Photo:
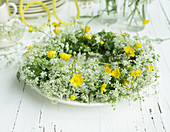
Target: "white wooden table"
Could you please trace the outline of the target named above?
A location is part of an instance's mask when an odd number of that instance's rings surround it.
[[[160,44],[154,43],[153,44],[156,50],[160,55],[160,61],[159,65],[160,71],[160,83],[159,87],[160,91],[159,94],[146,99],[145,102],[130,102],[128,101],[118,104],[114,112],[111,107],[79,107],[60,104],[53,104],[47,99],[38,94],[27,86],[25,88],[23,84],[18,82],[16,78],[16,73],[17,69],[13,67],[5,68],[0,71],[0,132],[170,132],[170,63],[170,41],[166,41]],[[152,38],[166,38],[170,37],[170,0],[155,0],[148,8],[149,18],[150,22],[144,30],[137,33],[140,35],[146,35]],[[90,25],[94,31],[98,31],[105,27],[98,22],[94,20]],[[119,31],[115,26],[111,28],[107,28],[108,30]],[[0,65],[4,63],[3,60]]]

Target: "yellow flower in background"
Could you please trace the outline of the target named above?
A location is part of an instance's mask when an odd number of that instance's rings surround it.
[[[70,100],[74,101],[75,100],[75,96],[73,95],[71,95],[70,98]]]
[[[104,41],[102,41],[100,43],[102,47],[104,45]]]
[[[113,35],[116,33],[112,32]]]
[[[58,54],[61,56],[59,57],[66,61],[69,60],[72,55],[70,54],[62,53]]]
[[[47,53],[46,54],[48,58],[54,58],[56,55],[56,51],[51,51],[53,50],[50,51]]]
[[[144,26],[149,23],[149,20],[144,20],[142,25]]]
[[[102,95],[107,86],[107,84],[103,84],[101,88],[101,93]]]
[[[32,45],[29,45],[28,51],[29,50],[33,48]]]
[[[119,78],[121,75],[120,71],[119,73],[119,68],[115,69],[113,72],[112,70],[111,76],[113,76],[115,78]]]
[[[31,32],[33,31],[33,28],[31,26],[28,31]]]
[[[136,42],[135,47],[135,49],[139,50],[137,49],[142,48],[142,44],[140,42]]]
[[[151,65],[147,66],[146,66],[148,71],[152,71],[153,70],[153,66]]]
[[[90,39],[94,36],[90,33],[89,36]]]
[[[108,67],[105,68],[105,73],[109,73],[107,74],[111,73],[111,69]]]
[[[52,25],[55,27],[60,27],[60,23],[53,22]]]
[[[142,73],[142,71],[138,70],[137,71],[133,71],[135,72],[131,74],[135,77],[133,78],[135,78],[141,75]]]
[[[120,35],[125,36],[125,33],[124,32]]]
[[[56,29],[53,30],[54,33],[58,35],[60,30],[56,28]]]
[[[110,64],[105,64],[104,66],[105,68],[110,67]]]
[[[71,78],[70,80],[71,84],[72,82],[74,87],[79,87],[77,86],[82,85],[83,81],[83,79],[81,75],[82,74],[78,74],[74,73],[73,76],[72,80]]]
[[[132,57],[134,57],[135,56],[134,49],[129,46],[128,45],[125,49],[124,47],[125,52],[131,56]]]
[[[86,26],[85,29],[86,32],[89,32],[90,31],[90,27],[88,26]]]

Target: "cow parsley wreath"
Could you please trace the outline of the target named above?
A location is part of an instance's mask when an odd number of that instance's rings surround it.
[[[24,60],[19,69],[18,76],[32,87],[38,87],[50,100],[54,97],[65,100],[77,101],[83,103],[99,102],[100,103],[113,103],[126,99],[131,99],[135,100],[139,99],[143,99],[144,94],[151,87],[155,88],[157,84],[158,74],[156,63],[159,59],[159,56],[155,54],[150,41],[146,37],[140,38],[136,36],[132,37],[126,33],[117,34],[117,33],[103,31],[92,34],[89,26],[83,27],[78,21],[62,30],[59,26],[59,24],[55,22],[51,24],[56,28],[53,31],[55,36],[48,34],[41,40],[38,42],[34,42],[34,45],[30,45],[27,52],[25,54],[23,60]]]

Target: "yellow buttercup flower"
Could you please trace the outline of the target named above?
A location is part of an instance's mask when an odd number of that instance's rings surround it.
[[[31,26],[28,31],[31,32],[33,31],[33,28]]]
[[[111,69],[108,67],[105,68],[105,73],[109,73],[107,74],[111,73]]]
[[[56,29],[53,30],[54,33],[58,35],[60,30],[56,28]]]
[[[116,33],[112,32],[113,35]]]
[[[60,27],[60,24],[58,23],[54,22],[51,24],[55,27]]]
[[[33,48],[32,45],[29,45],[28,51],[29,50]]]
[[[83,34],[83,38],[91,39],[93,36],[91,33],[89,34],[86,35],[88,36],[84,35]]]
[[[56,51],[51,51],[53,50],[50,51],[47,53],[46,54],[48,58],[54,58],[56,55]]]
[[[75,100],[75,96],[73,95],[71,95],[70,98],[70,100],[74,101]]]
[[[131,56],[132,57],[134,57],[135,56],[134,49],[129,46],[128,45],[125,49],[124,47],[125,52]]]
[[[127,83],[129,82],[125,81],[124,82],[122,85],[123,87],[127,86]]]
[[[125,33],[124,32],[120,35],[125,36]]]
[[[142,25],[144,26],[149,23],[149,20],[144,20]]]
[[[142,48],[142,44],[140,42],[136,42],[135,47],[138,51],[139,48]]]
[[[112,70],[111,76],[113,76],[115,78],[119,78],[121,75],[120,71],[119,73],[119,68],[115,69],[113,72]]]
[[[100,43],[102,47],[104,45],[104,41],[102,41]]]
[[[135,78],[141,75],[142,73],[142,71],[138,70],[137,71],[133,71],[135,72],[131,74],[135,77],[133,78]]]
[[[72,82],[74,87],[79,87],[77,86],[82,85],[83,81],[83,79],[81,75],[82,74],[78,74],[74,73],[73,76],[72,80],[71,78],[70,80],[71,84]]]
[[[85,29],[86,32],[89,32],[90,31],[90,27],[88,26],[86,26]]]
[[[147,66],[146,66],[148,71],[152,71],[153,70],[153,66],[151,65]]]
[[[70,54],[62,53],[58,54],[61,56],[59,57],[66,61],[69,60],[72,55]]]
[[[126,80],[126,81],[124,81],[124,83],[122,85],[123,87],[127,87],[128,89],[130,89],[134,87],[134,82],[131,82]],[[127,85],[129,85],[127,86]],[[129,86],[129,87],[128,87]]]
[[[109,64],[105,64],[104,67],[106,68],[111,66]]]
[[[101,93],[102,95],[107,86],[107,84],[103,84],[101,88]]]
[[[86,38],[86,35],[83,35],[83,38]]]

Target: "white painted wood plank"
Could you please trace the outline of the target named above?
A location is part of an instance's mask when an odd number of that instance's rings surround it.
[[[23,92],[22,86],[19,84],[16,78],[16,68],[15,70],[8,68],[9,69],[4,69],[0,71],[0,94],[1,92],[0,101],[0,118],[1,116],[0,125],[0,131],[4,131],[5,130],[6,132],[10,132],[12,131],[15,124],[16,116],[17,111],[20,104],[20,100],[22,99],[24,93]]]
[[[34,90],[30,89],[30,87],[28,86],[26,86],[23,98],[22,98],[19,111],[18,112],[18,116],[16,122],[15,127],[13,132],[20,132],[24,131],[25,132],[33,130],[39,128],[39,122],[41,111],[40,111],[41,109],[43,97],[42,96],[37,94]]]

